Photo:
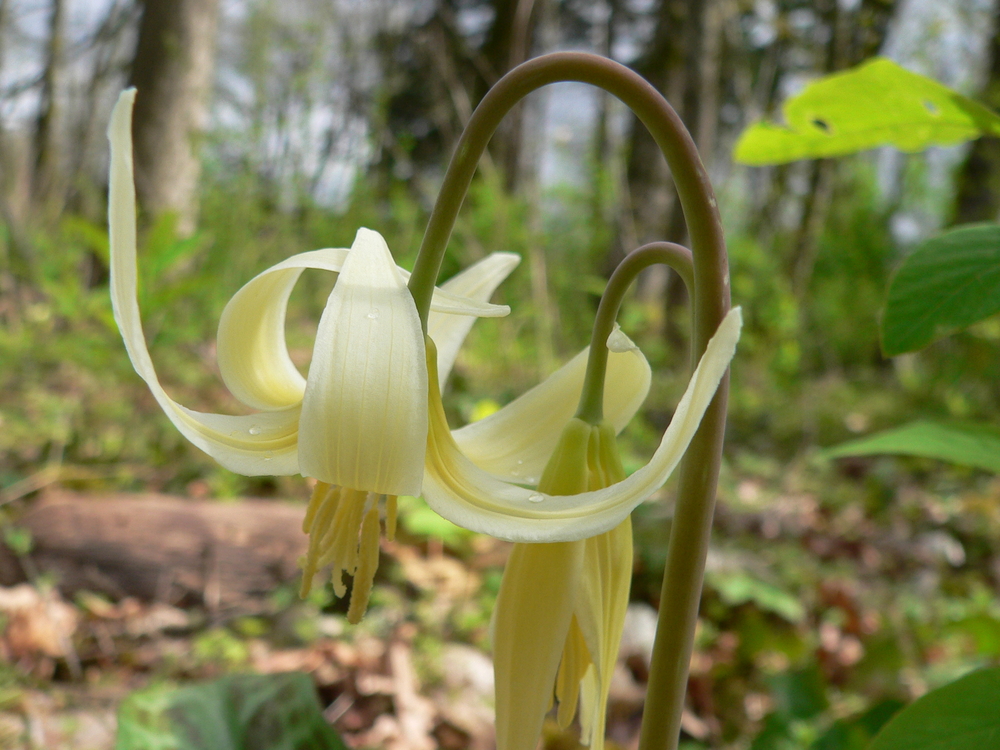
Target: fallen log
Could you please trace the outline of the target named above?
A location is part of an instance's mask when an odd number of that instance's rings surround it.
[[[35,504],[17,523],[31,533],[33,542],[27,563],[41,573],[53,573],[60,591],[68,597],[81,590],[103,593],[116,599],[128,596],[180,606],[202,605],[214,613],[255,610],[277,586],[298,580],[297,560],[306,552],[307,538],[301,528],[305,506],[270,500],[198,501],[156,494],[100,496],[55,492]]]

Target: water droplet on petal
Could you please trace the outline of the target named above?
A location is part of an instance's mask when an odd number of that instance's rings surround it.
[[[264,454],[264,462],[271,461],[273,457],[273,452],[269,451]]]
[[[254,435],[259,435],[261,432],[261,428],[257,425],[252,425],[248,430],[249,434]]]
[[[367,318],[374,320],[379,318],[379,310],[376,308],[372,308],[367,315]]]
[[[527,498],[529,502],[535,503],[539,503],[543,501],[545,497],[543,494],[537,493],[532,493]]]
[[[524,461],[520,459],[519,458],[516,462],[517,465],[519,466],[523,465]]]

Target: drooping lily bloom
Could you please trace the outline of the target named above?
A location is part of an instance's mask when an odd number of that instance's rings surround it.
[[[440,404],[433,407],[425,496],[440,514],[464,525],[477,522],[480,530],[518,542],[557,541],[553,543],[516,543],[507,562],[493,620],[498,750],[533,750],[554,697],[558,702],[557,721],[567,728],[579,711],[582,742],[595,750],[603,749],[608,694],[624,623],[632,570],[632,535],[629,511],[663,484],[683,454],[734,353],[741,329],[741,311],[737,307],[726,316],[707,348],[651,462],[626,480],[614,438],[622,426],[605,420],[595,427],[575,417],[550,420],[550,430],[563,425],[551,451],[539,452],[526,469],[517,431],[505,440],[502,428],[545,412],[538,407],[559,398],[543,384],[529,393],[525,404],[511,403],[506,412],[454,432],[449,442]],[[638,349],[618,330],[608,342],[619,358],[630,354],[645,363]],[[536,490],[521,487],[525,471],[535,472],[540,463],[545,466]],[[632,395],[645,398],[649,380]],[[580,384],[564,389],[575,398],[579,396]],[[486,454],[487,446],[495,446],[492,462]],[[609,374],[607,384],[621,385]],[[462,451],[477,456],[475,464]],[[580,529],[591,530],[580,539]]]
[[[627,518],[609,531],[581,541],[514,545],[506,566],[494,614],[493,646],[496,680],[497,750],[534,750],[553,697],[558,701],[557,720],[562,729],[570,726],[579,706],[581,742],[594,750],[603,750],[607,701],[629,598],[633,560],[631,519]],[[625,478],[612,426],[605,422],[596,427],[574,418],[567,425],[539,484],[539,489],[558,496],[607,487]]]
[[[549,493],[532,488],[545,467],[568,421],[573,417],[581,390],[587,350],[539,385],[492,416],[450,433],[438,389],[431,387],[428,446],[422,496],[437,513],[462,527],[515,542],[577,541],[610,531],[624,520],[638,504],[662,487],[684,454],[733,357],[742,325],[741,308],[731,309],[708,344],[660,442],[649,462],[630,476],[607,487],[568,494]],[[643,402],[649,386],[648,364],[640,352],[619,330],[612,334],[604,400],[604,418],[619,432]]]
[[[236,293],[223,311],[218,334],[218,361],[223,380],[237,399],[257,412],[243,417],[195,412],[173,401],[159,383],[143,335],[136,293],[136,214],[131,135],[131,113],[135,90],[122,93],[110,124],[111,162],[109,212],[112,304],[132,364],[172,422],[192,442],[225,467],[245,475],[303,475],[318,479],[303,529],[311,534],[303,586],[307,591],[316,569],[332,563],[335,592],[345,594],[342,571],[356,576],[349,618],[361,619],[377,564],[380,506],[385,509],[389,534],[395,527],[395,497],[400,494],[420,495],[426,446],[428,377],[424,336],[403,270],[396,267],[381,235],[362,228],[351,249],[326,249],[295,255],[259,274]],[[439,341],[437,366],[446,375],[475,317],[506,315],[510,308],[484,302],[520,260],[515,254],[495,253],[435,290],[428,330]],[[285,311],[293,285],[307,267],[340,274],[320,320],[308,378],[303,378],[289,357],[284,338]]]

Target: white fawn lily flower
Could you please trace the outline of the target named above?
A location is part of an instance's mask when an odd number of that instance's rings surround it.
[[[623,628],[632,571],[631,509],[662,486],[683,455],[734,354],[742,324],[739,307],[727,314],[708,346],[650,463],[626,479],[614,438],[642,402],[649,386],[648,365],[637,348],[617,329],[609,339],[610,354],[604,396],[605,419],[596,427],[572,416],[583,380],[561,379],[573,363],[495,415],[449,433],[437,389],[431,388],[431,423],[424,488],[425,499],[440,514],[458,524],[516,542],[507,563],[493,619],[498,750],[534,750],[553,697],[558,701],[557,721],[566,728],[579,712],[582,742],[595,750],[603,750],[608,691]],[[626,375],[646,374],[629,382]],[[543,432],[546,440],[531,445]],[[522,487],[524,483],[537,484],[537,489]]]
[[[317,569],[332,564],[335,594],[344,595],[343,571],[355,577],[349,617],[356,621],[363,613],[377,563],[380,505],[385,510],[387,535],[393,536],[397,495],[420,495],[428,433],[428,391],[438,395],[476,316],[504,316],[510,309],[485,302],[520,260],[515,254],[495,253],[454,277],[434,292],[427,332],[436,350],[435,379],[429,383],[424,336],[405,282],[408,274],[395,266],[383,239],[376,232],[361,229],[351,249],[326,249],[294,255],[261,273],[236,293],[223,311],[216,345],[223,381],[238,400],[258,412],[243,416],[199,413],[174,402],[160,384],[145,342],[137,300],[136,213],[130,120],[135,91],[126,91],[118,101],[110,124],[111,166],[109,210],[112,304],[130,359],[168,417],[187,439],[232,471],[250,476],[303,474],[318,479],[303,525],[311,540],[304,566],[303,589],[307,593]],[[539,405],[535,388],[512,405],[517,413],[532,405],[544,408],[524,424],[531,434],[507,440],[494,451],[483,443],[481,427],[455,433],[475,457],[487,452],[486,468],[539,474],[560,433],[558,425],[573,414],[573,395]],[[285,307],[294,284],[307,267],[340,274],[319,324],[309,377],[303,378],[289,357],[284,338]],[[606,405],[609,416],[623,427],[644,399],[650,371],[642,356],[612,356],[608,371],[624,386]],[[581,354],[550,378],[546,390],[580,392],[586,356]],[[485,438],[504,425],[509,409],[501,410],[486,423]]]
[[[724,318],[702,356],[662,438],[649,462],[630,476],[605,487],[568,494],[555,494],[523,486],[536,484],[569,419],[573,417],[581,388],[586,350],[544,382],[497,413],[454,432],[449,431],[438,389],[431,387],[428,446],[422,496],[443,517],[463,527],[513,542],[552,542],[580,540],[610,531],[621,523],[637,505],[662,487],[684,454],[733,357],[742,325],[741,308],[733,308]],[[606,377],[604,412],[606,420],[619,432],[643,402],[649,385],[648,364],[636,346],[617,329],[608,340],[612,349]]]
[[[535,544],[515,543],[505,569],[493,620],[493,649],[496,678],[497,750],[534,750],[541,733],[543,721],[554,696],[558,702],[557,721],[563,729],[570,725],[579,707],[581,742],[594,750],[603,750],[607,701],[629,598],[633,560],[631,519],[627,517],[611,530],[580,541]],[[625,478],[615,441],[615,431],[607,421],[595,427],[579,419],[569,420],[538,487],[558,496],[606,487]]]
[[[258,412],[243,417],[195,412],[173,401],[159,383],[143,335],[137,299],[135,200],[130,124],[135,90],[124,91],[113,113],[109,133],[112,148],[109,211],[112,304],[132,364],[167,415],[184,436],[228,469],[246,475],[305,475],[318,480],[303,528],[311,534],[303,585],[307,591],[314,571],[332,563],[335,593],[344,594],[343,571],[355,576],[349,619],[356,622],[363,614],[377,563],[381,507],[385,509],[388,534],[395,528],[395,496],[421,494],[442,516],[465,527],[515,541],[572,541],[610,531],[665,481],[683,453],[731,358],[739,329],[738,314],[731,313],[708,348],[652,461],[632,476],[605,489],[556,497],[521,486],[535,483],[575,410],[587,363],[585,351],[533,389],[489,418],[450,433],[441,402],[440,387],[475,316],[503,316],[509,309],[484,302],[518,262],[512,254],[494,254],[435,290],[425,340],[404,272],[396,267],[381,235],[361,229],[351,249],[320,250],[291,257],[253,278],[229,302],[220,321],[218,347],[220,372],[234,396]],[[284,339],[285,308],[291,289],[305,267],[340,273],[319,323],[309,375],[303,379],[289,358]],[[617,432],[630,420],[645,398],[650,379],[648,363],[634,346],[617,346],[609,358],[604,413]]]
[[[218,360],[223,379],[235,397],[257,413],[241,416],[201,413],[177,404],[160,385],[143,334],[137,298],[136,211],[130,117],[136,91],[124,91],[115,108],[110,125],[111,161],[109,209],[111,292],[114,313],[132,363],[168,417],[186,438],[231,471],[250,476],[301,474],[318,480],[303,529],[311,534],[303,583],[307,592],[316,569],[332,563],[335,592],[344,595],[343,571],[355,576],[349,619],[356,620],[363,614],[377,563],[381,506],[385,509],[389,534],[395,527],[395,496],[421,494],[428,426],[428,375],[423,331],[402,270],[397,268],[381,235],[361,228],[351,249],[328,249],[298,254],[264,271],[239,290],[223,311],[218,334]],[[436,367],[446,374],[475,316],[505,316],[510,308],[484,302],[520,260],[515,254],[499,253],[486,258],[434,291],[429,332],[441,342]],[[284,334],[285,312],[291,290],[305,268],[320,269],[340,274],[320,320],[308,378],[303,378],[288,356]]]

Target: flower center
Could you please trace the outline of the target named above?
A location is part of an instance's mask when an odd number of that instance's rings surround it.
[[[397,497],[317,482],[303,522],[303,531],[309,534],[309,547],[304,560],[300,561],[303,571],[301,594],[303,598],[309,594],[316,572],[327,565],[331,565],[334,594],[341,598],[347,592],[343,577],[344,572],[354,577],[348,613],[349,623],[357,624],[365,613],[379,559],[380,508],[385,506],[386,536],[391,542],[395,535],[397,510]]]

